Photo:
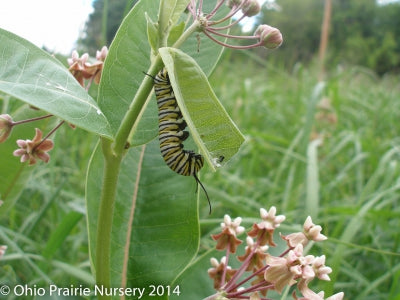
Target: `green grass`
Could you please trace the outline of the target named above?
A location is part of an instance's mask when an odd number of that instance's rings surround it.
[[[330,282],[317,286],[317,290],[325,290],[327,295],[344,290],[347,299],[399,299],[400,257],[400,237],[398,233],[400,225],[400,167],[399,162],[400,146],[398,114],[400,110],[400,88],[395,77],[378,78],[368,70],[352,67],[331,71],[322,89],[317,84],[316,73],[313,68],[296,65],[290,73],[266,63],[273,58],[273,52],[266,62],[261,62],[237,55],[233,58],[226,58],[217,68],[211,79],[215,91],[235,122],[248,139],[237,156],[216,173],[202,171],[202,179],[212,201],[213,213],[209,217],[206,200],[201,192],[201,212],[203,223],[203,249],[210,246],[209,232],[219,225],[222,216],[227,213],[233,217],[240,216],[247,220],[258,217],[260,207],[277,206],[279,214],[285,214],[289,225],[302,224],[307,216],[311,214],[315,223],[323,226],[323,233],[329,237],[328,241],[316,244],[312,250],[313,255],[327,255],[326,264],[334,269]],[[9,248],[0,266],[0,282],[31,285],[53,282],[61,286],[93,282],[90,271],[84,209],[84,183],[87,163],[96,138],[80,130],[72,130],[65,125],[58,133],[50,164],[38,166],[20,198],[9,214],[0,220],[0,244],[7,244]],[[315,115],[324,111],[315,105],[324,97],[329,98],[332,106],[329,112],[337,115],[337,122],[331,124],[325,119],[316,120]],[[323,134],[322,144],[317,147],[309,141],[316,133]]]
[[[214,208],[213,217],[229,212],[233,216],[252,217],[257,216],[259,207],[277,206],[279,213],[286,214],[288,223],[301,224],[309,214],[313,217],[314,222],[323,226],[323,231],[330,239],[311,251],[315,255],[327,255],[327,264],[334,269],[330,282],[318,286],[330,295],[334,292],[344,291],[347,299],[398,299],[400,292],[399,276],[400,272],[399,236],[400,216],[399,201],[400,191],[400,147],[398,113],[400,109],[400,89],[394,77],[378,78],[368,70],[358,68],[338,69],[330,73],[322,91],[317,87],[316,72],[298,64],[290,74],[270,67],[266,63],[243,61],[236,59],[218,68],[212,78],[217,93],[231,115],[248,140],[240,153],[227,167],[214,174],[204,174],[204,183],[209,189]],[[331,105],[329,113],[334,113],[338,120],[332,124],[325,119],[316,120],[315,116],[324,110],[317,105],[322,98],[329,98]],[[311,141],[316,132],[324,136],[320,147],[314,147]]]

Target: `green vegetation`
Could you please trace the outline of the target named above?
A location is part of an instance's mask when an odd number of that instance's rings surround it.
[[[319,282],[315,290],[324,290],[327,296],[343,290],[346,299],[400,299],[400,237],[398,233],[400,222],[400,146],[398,114],[400,110],[398,78],[392,74],[382,75],[398,63],[398,48],[392,34],[389,30],[383,37],[383,47],[377,46],[375,38],[364,42],[364,35],[355,35],[347,40],[343,49],[343,56],[339,56],[334,36],[330,52],[331,64],[325,82],[318,82],[318,71],[312,64],[315,53],[289,43],[299,37],[288,35],[283,48],[269,52],[265,60],[251,52],[227,50],[210,78],[211,85],[231,117],[246,137],[246,141],[234,158],[214,173],[206,166],[199,174],[208,192],[212,205],[212,214],[208,215],[208,205],[204,194],[200,191],[200,216],[201,232],[200,255],[215,246],[209,235],[215,233],[225,214],[243,217],[243,226],[249,226],[258,216],[259,208],[277,207],[278,213],[286,215],[288,224],[279,228],[283,234],[300,229],[297,224],[302,224],[309,214],[315,223],[321,225],[328,240],[314,245],[313,255],[326,255],[326,265],[332,267],[331,282]],[[43,286],[53,283],[60,287],[77,286],[92,286],[94,281],[89,254],[89,241],[98,224],[88,222],[88,215],[97,214],[95,201],[101,196],[92,197],[89,205],[85,204],[85,182],[89,161],[91,161],[92,188],[101,181],[100,167],[103,163],[99,150],[93,155],[98,139],[94,134],[64,126],[57,133],[49,164],[40,164],[26,171],[27,183],[16,192],[18,199],[4,215],[0,210],[0,245],[6,244],[9,248],[0,263],[0,283]],[[194,197],[194,182],[169,172],[171,182],[154,185],[149,199],[163,199],[163,185],[169,185],[181,192],[175,201],[176,207],[166,202],[164,211],[174,210],[175,220],[180,220],[180,202]],[[11,97],[0,95],[0,112],[26,116],[35,113]],[[156,142],[147,145],[148,159],[144,164],[153,168],[153,177],[166,178],[160,166],[164,166]],[[131,150],[121,175],[123,183],[131,184],[143,148]],[[199,281],[204,279],[209,288],[213,283],[207,276],[208,264],[197,264]],[[135,220],[136,228],[155,221],[154,216],[139,214]],[[371,51],[359,60],[352,60],[363,46],[363,42],[369,43]],[[349,13],[366,3],[371,7],[371,1],[351,1]],[[130,269],[128,284],[134,285],[138,264]],[[154,119],[147,122],[150,134],[142,139],[147,141],[156,128]],[[14,165],[19,158],[13,157],[1,166],[3,171]],[[202,36],[199,50],[201,56],[208,49]],[[133,75],[137,77],[136,84],[143,78],[142,67]],[[316,47],[317,34],[310,34],[311,39],[310,47]],[[122,234],[113,237],[113,242],[117,244],[126,236]],[[129,209],[118,203],[117,211],[126,213]],[[171,214],[155,216],[167,223]],[[138,263],[150,263],[152,252],[146,258]],[[187,238],[191,233],[188,226],[182,234]],[[122,247],[112,249],[121,257]],[[145,274],[146,280],[154,280],[153,274]],[[120,84],[118,69],[113,79]],[[120,65],[123,70],[128,62],[134,66],[131,60]],[[195,201],[183,203],[193,208]],[[346,1],[337,1],[338,5],[346,6]],[[12,149],[11,141],[7,141],[4,145]],[[304,51],[304,57],[292,49]],[[353,64],[338,65],[342,60]],[[144,36],[145,30],[135,29]],[[130,193],[134,190],[119,186]],[[192,47],[193,57],[198,50]],[[183,244],[187,240],[177,239]]]
[[[375,0],[334,0],[332,4],[332,14],[329,34],[328,67],[333,68],[338,64],[355,64],[370,68],[381,75],[387,72],[398,72],[400,68],[400,40],[395,38],[400,35],[400,3],[396,2],[387,5],[379,6]],[[276,0],[282,10],[264,10],[260,23],[267,23],[280,29],[285,40],[275,59],[290,68],[299,61],[308,62],[314,58],[318,51],[323,13],[324,1],[305,0],[301,1],[293,0]]]
[[[332,2],[332,14],[329,38],[328,67],[333,68],[338,64],[360,65],[374,70],[377,74],[381,75],[387,72],[400,72],[400,40],[395,38],[400,35],[400,3],[396,2],[382,6],[378,5],[376,0],[337,0]],[[269,24],[280,29],[284,37],[285,41],[275,56],[274,60],[290,69],[299,61],[306,63],[311,62],[317,53],[320,39],[321,23],[323,12],[324,2],[311,0],[276,0],[279,10],[264,8],[262,16],[258,18],[257,24]],[[97,0],[94,3],[94,10],[86,24],[85,33],[78,41],[79,50],[93,52],[105,45],[110,44],[122,19],[136,1],[118,0],[113,1]],[[104,5],[108,6],[108,14],[104,15]],[[258,55],[264,56],[266,51],[258,51]]]
[[[361,68],[339,69],[330,76],[318,100],[329,99],[331,104],[329,109],[320,103],[315,109],[315,114],[310,114],[310,102],[317,83],[315,72],[298,64],[291,73],[268,67],[268,63],[254,62],[250,64],[246,58],[232,60],[216,71],[213,82],[225,106],[248,140],[234,162],[218,173],[205,173],[204,183],[209,188],[216,215],[229,212],[231,216],[253,217],[258,207],[278,206],[278,210],[286,214],[291,222],[298,223],[314,212],[313,220],[322,225],[329,238],[321,250],[327,255],[327,264],[334,268],[333,280],[322,287],[330,295],[335,285],[335,291],[344,290],[347,299],[396,299],[400,294],[398,280],[400,273],[399,237],[397,231],[400,221],[399,198],[400,154],[397,116],[400,109],[398,99],[400,90],[395,77],[377,78],[372,71]],[[321,146],[316,149],[317,165],[311,166],[318,174],[319,182],[315,182],[309,167],[312,158],[306,148],[310,137],[315,137],[317,133],[324,136]],[[337,115],[337,122],[329,118],[329,113]],[[268,59],[273,60],[274,52]]]
[[[107,0],[95,0],[93,4],[94,11],[90,15],[86,23],[84,32],[77,42],[78,46],[78,50],[87,51],[93,53],[105,45],[109,46],[113,39],[123,19],[134,5],[136,4],[137,0],[115,0],[111,1]]]
[[[337,123],[329,123],[308,114],[310,100],[316,84],[316,72],[299,64],[289,73],[239,55],[233,61],[226,56],[211,78],[211,83],[233,119],[247,137],[247,142],[233,161],[216,173],[202,171],[203,182],[209,192],[214,211],[209,217],[206,200],[200,192],[203,236],[201,247],[205,249],[213,247],[209,235],[219,224],[225,213],[247,219],[257,217],[259,208],[275,205],[293,224],[301,223],[310,212],[307,208],[309,199],[306,147],[310,134],[307,123],[313,122],[312,131],[324,132],[323,144],[317,148],[319,184],[316,215],[312,219],[323,226],[323,233],[329,237],[320,250],[328,256],[326,264],[335,270],[332,281],[321,287],[329,294],[343,290],[347,299],[396,299],[400,292],[397,282],[400,275],[399,238],[398,231],[400,215],[399,206],[399,128],[397,120],[399,87],[394,76],[379,79],[369,70],[360,68],[340,69],[331,74],[320,96],[330,98],[331,111],[337,114]],[[97,138],[85,132],[63,127],[57,136],[50,164],[37,166],[25,189],[8,215],[1,218],[1,240],[16,254],[6,257],[1,266],[0,281],[34,285],[53,282],[61,286],[72,284],[92,283],[89,266],[87,235],[84,213],[84,189],[85,167]],[[316,107],[316,114],[323,109]],[[268,59],[273,60],[274,52]]]

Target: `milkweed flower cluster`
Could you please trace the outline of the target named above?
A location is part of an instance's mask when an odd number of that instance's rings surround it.
[[[273,49],[278,47],[282,44],[283,40],[281,32],[276,28],[265,24],[261,25],[255,30],[254,34],[249,36],[241,35],[239,36],[226,33],[228,30],[237,24],[243,19],[247,17],[252,17],[256,15],[262,10],[258,0],[218,0],[213,10],[208,13],[203,13],[203,0],[198,1],[191,0],[188,6],[188,9],[194,20],[197,20],[200,24],[200,30],[209,38],[222,46],[237,49],[248,49],[262,46],[269,49]],[[220,40],[221,39],[236,39],[255,40],[254,44],[246,45],[236,45],[228,44]],[[218,11],[223,8],[224,2],[230,10],[226,14],[226,15],[218,19],[215,19]],[[230,22],[231,18],[240,14],[242,14],[234,20],[236,21]],[[228,23],[228,25],[222,25]]]
[[[48,139],[52,132],[42,139],[43,135],[41,129],[35,128],[35,135],[32,140],[28,139],[25,140],[19,139],[16,142],[19,148],[13,152],[13,156],[21,157],[20,160],[22,163],[28,161],[30,166],[36,163],[38,159],[43,161],[47,163],[49,161],[50,157],[48,153],[53,147],[53,142]],[[13,121],[12,117],[7,114],[2,114],[0,117],[0,143],[5,142],[10,135],[12,130],[14,126],[27,123],[36,121],[52,117],[52,115],[46,115],[30,119],[23,120],[19,121]]]
[[[18,139],[17,144],[20,148],[14,151],[12,155],[21,157],[21,162],[29,161],[30,166],[31,165],[35,164],[37,159],[39,159],[47,163],[49,161],[50,157],[47,152],[51,150],[54,145],[52,141],[47,139],[42,139],[42,131],[36,127],[36,134],[33,140],[24,140]]]
[[[53,141],[48,138],[65,122],[61,120],[44,138],[41,129],[36,128],[34,139],[18,139],[16,142],[19,148],[14,151],[13,155],[20,158],[21,163],[28,161],[30,166],[36,164],[38,159],[47,163],[50,159],[48,152],[52,149],[54,145]],[[79,57],[79,54],[74,50],[70,58],[68,59],[69,69],[72,74],[81,85],[88,90],[93,81],[97,84],[99,83],[104,62],[108,53],[108,49],[105,45],[101,50],[96,52],[96,60],[93,64],[88,62],[90,56],[86,53]],[[0,143],[5,142],[10,136],[14,126],[41,120],[52,117],[53,115],[49,114],[25,120],[15,121],[9,114],[0,114]],[[74,126],[70,123],[70,127],[74,128]],[[87,84],[85,87],[85,80],[87,80]],[[33,107],[31,108],[38,109]]]
[[[108,53],[108,48],[104,45],[101,50],[96,52],[96,61],[93,63],[89,63],[89,53],[84,53],[80,58],[77,51],[75,49],[72,53],[71,58],[68,58],[69,70],[80,84],[85,87],[85,80],[88,80],[88,85],[87,83],[86,88],[88,90],[93,80],[97,84],[99,84],[101,76],[101,73],[105,59]]]
[[[273,237],[275,231],[286,218],[282,215],[276,215],[276,207],[271,207],[268,211],[262,208],[260,210],[261,222],[253,224],[252,229],[247,233],[245,253],[236,257],[243,264],[237,269],[232,269],[229,265],[230,256],[236,253],[237,247],[243,242],[236,237],[245,230],[240,224],[243,219],[239,217],[233,220],[226,214],[221,224],[222,232],[211,236],[217,242],[216,249],[225,251],[225,255],[219,261],[215,258],[211,259],[211,268],[207,271],[212,280],[217,293],[207,298],[207,300],[228,299],[246,299],[257,300],[266,299],[268,291],[275,291],[282,294],[284,287],[298,285],[292,295],[293,299],[306,300],[342,300],[344,295],[342,292],[324,299],[324,292],[315,293],[308,286],[311,281],[316,278],[329,281],[329,275],[333,270],[325,265],[325,255],[318,257],[304,254],[304,247],[311,241],[318,242],[328,239],[321,232],[322,228],[312,222],[311,216],[307,218],[303,226],[303,231],[280,236],[287,243],[287,249],[278,256],[274,256],[268,253],[269,248],[276,246]],[[299,291],[303,297],[297,296]]]

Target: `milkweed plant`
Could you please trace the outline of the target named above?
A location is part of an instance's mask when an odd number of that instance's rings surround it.
[[[219,233],[211,236],[216,243],[215,257],[220,250],[226,254],[222,257],[210,259],[211,266],[202,266],[203,274],[195,274],[200,278],[208,277],[200,295],[195,293],[194,284],[185,284],[185,270],[189,270],[198,251],[200,232],[199,228],[197,182],[171,172],[162,159],[157,138],[159,117],[152,90],[156,74],[164,68],[168,78],[168,96],[174,99],[173,106],[162,110],[177,109],[176,117],[168,132],[179,136],[177,150],[188,136],[181,131],[187,126],[190,133],[189,147],[197,147],[200,153],[196,160],[208,166],[201,172],[213,171],[227,163],[239,149],[244,138],[219,101],[207,79],[219,59],[224,48],[247,49],[258,47],[273,49],[282,45],[282,35],[278,29],[267,25],[260,25],[252,35],[232,35],[229,30],[245,18],[256,16],[262,8],[256,0],[220,0],[212,1],[166,0],[154,1],[142,0],[137,3],[123,21],[109,49],[104,46],[93,59],[86,53],[80,56],[75,50],[68,60],[68,69],[53,57],[20,37],[1,29],[0,90],[11,97],[24,101],[32,118],[18,119],[20,114],[4,113],[0,115],[0,141],[4,146],[11,143],[15,144],[7,174],[1,174],[2,210],[7,211],[18,196],[18,192],[5,194],[4,190],[19,180],[22,185],[26,177],[18,178],[16,163],[23,164],[25,173],[31,172],[33,164],[49,162],[51,150],[56,146],[52,138],[60,127],[67,125],[73,130],[77,127],[100,136],[89,163],[86,182],[86,208],[91,266],[96,286],[102,288],[97,297],[103,299],[125,296],[143,287],[148,296],[217,299],[271,299],[267,294],[273,290],[277,296],[286,288],[291,288],[293,299],[342,299],[343,293],[324,298],[324,292],[314,292],[308,285],[314,279],[329,280],[330,267],[325,266],[325,255],[317,257],[305,253],[305,246],[311,242],[320,242],[326,239],[320,227],[307,218],[302,231],[280,236],[287,248],[277,256],[269,253],[270,248],[275,247],[274,232],[285,219],[284,215],[276,215],[275,207],[260,210],[261,221],[247,231],[245,252],[239,255],[238,247],[243,241],[238,238],[245,230],[239,217],[232,219],[226,214]],[[16,140],[10,141],[15,129],[35,123],[33,138],[22,130]],[[88,92],[91,85],[98,85],[97,100],[93,99]],[[0,258],[13,250],[2,244],[0,248]],[[229,267],[234,255],[241,264],[238,268]],[[247,41],[244,45],[237,40]]]

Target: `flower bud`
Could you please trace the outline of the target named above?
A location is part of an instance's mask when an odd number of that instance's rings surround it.
[[[240,5],[242,1],[247,1],[245,0],[230,0],[227,2],[227,6],[231,8],[234,7],[236,7]]]
[[[7,114],[1,114],[0,117],[0,143],[4,142],[7,139],[11,132],[13,125],[12,117]]]
[[[266,48],[270,49],[274,49],[278,47],[282,44],[283,40],[283,38],[281,32],[277,28],[267,25],[263,24],[265,25],[260,25],[256,30],[254,35],[259,37],[260,43],[260,44]]]
[[[0,258],[4,255],[7,249],[7,246],[5,245],[0,245]]]
[[[245,16],[250,17],[257,15],[261,10],[261,7],[257,0],[246,0],[242,8],[242,12]]]
[[[79,53],[75,50],[74,50],[71,55],[71,58],[68,58],[67,61],[70,67],[72,67],[76,64],[79,64],[79,66],[83,66],[88,60],[89,56],[88,53],[84,53],[81,57],[79,57]]]
[[[309,240],[318,241],[322,241],[327,239],[328,238],[324,235],[320,233],[322,231],[322,227],[313,223],[311,218],[312,217],[308,216],[303,226],[303,232],[305,235]]]
[[[100,51],[97,50],[96,53],[96,58],[98,61],[102,61],[104,62],[106,57],[108,53],[108,48],[105,46],[104,45]]]

